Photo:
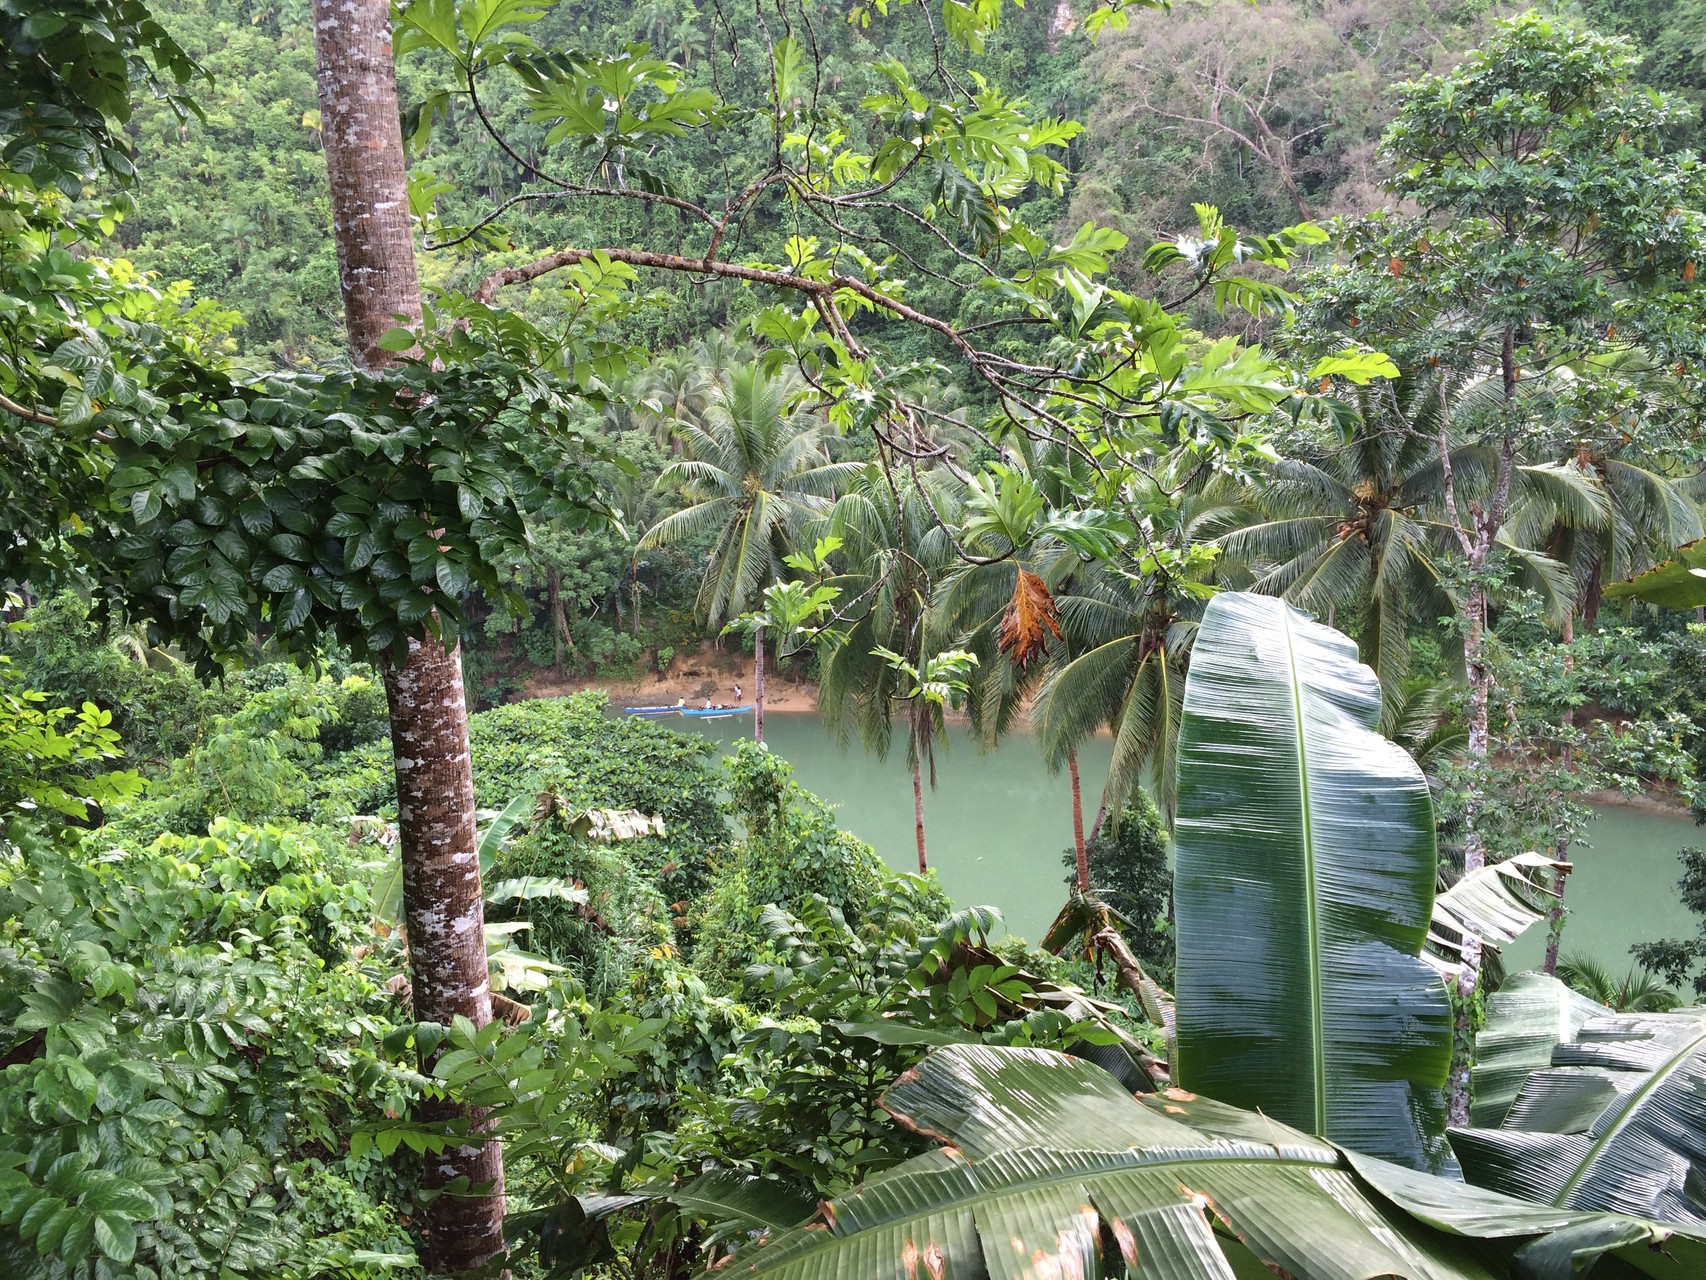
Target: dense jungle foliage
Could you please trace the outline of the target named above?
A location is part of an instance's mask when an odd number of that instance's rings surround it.
[[[1598,0],[1543,13],[1466,0],[1182,0],[1169,6],[711,4],[412,0],[393,13],[410,216],[427,309],[351,355],[327,153],[337,151],[321,8],[298,0],[4,0],[0,12],[0,1275],[26,1277],[382,1277],[446,1272],[445,1205],[496,1202],[506,1249],[458,1275],[679,1277],[732,1264],[775,1276],[1128,1275],[1149,1278],[1691,1276],[1706,1268],[1706,1016],[1706,853],[1684,852],[1679,890],[1702,935],[1639,946],[1627,979],[1568,953],[1568,861],[1597,795],[1642,792],[1706,819],[1706,535],[1703,507],[1706,3]],[[948,725],[962,718],[986,749],[1026,732],[1072,789],[1059,918],[1043,939],[1011,938],[990,906],[949,901],[930,866],[924,812]],[[913,782],[917,849],[872,849],[761,742],[765,673],[808,686],[845,749],[903,753]],[[455,924],[487,1017],[439,1018],[419,818],[398,780],[424,764],[468,771],[467,840],[443,851],[475,903]],[[609,705],[606,684],[708,703],[735,670],[758,737],[730,751]],[[452,749],[410,761],[405,669],[439,639],[460,640],[466,698],[438,698]],[[1496,949],[1532,927],[1549,933],[1545,973],[1506,975]],[[500,1143],[502,1190],[456,1173]],[[1080,771],[1079,748],[1108,734],[1107,775]]]

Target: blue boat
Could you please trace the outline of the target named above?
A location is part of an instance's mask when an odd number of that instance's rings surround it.
[[[727,707],[716,707],[693,709],[682,709],[679,713],[685,717],[704,718],[723,718],[752,712],[754,707],[750,704],[741,706]]]

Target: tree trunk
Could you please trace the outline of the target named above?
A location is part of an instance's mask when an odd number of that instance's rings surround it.
[[[765,659],[763,627],[755,627],[754,634],[754,740],[758,745],[763,743],[764,688]]]
[[[482,1026],[491,1019],[465,697],[458,649],[429,638],[409,644],[405,660],[383,662],[399,799],[399,836],[415,1018],[448,1025],[459,1014]],[[335,238],[349,345],[356,363],[376,370],[392,359],[377,343],[398,321],[419,324],[421,314],[391,42],[390,8],[386,0],[313,0],[316,64]],[[424,1182],[433,1189],[463,1177],[481,1189],[472,1195],[436,1197],[428,1212],[425,1266],[433,1274],[467,1272],[503,1254],[503,1177],[500,1146],[494,1141],[428,1158]],[[456,1114],[440,1105],[432,1118]]]
[[[1107,788],[1104,784],[1098,810],[1092,823],[1089,834],[1089,839],[1093,841],[1100,834],[1106,819],[1109,806]]]
[[[1561,875],[1556,886],[1558,896],[1550,914],[1548,934],[1543,970],[1548,975],[1555,975],[1566,917],[1564,899],[1567,877]],[[1573,749],[1568,737],[1574,726],[1574,706],[1567,703],[1560,720],[1566,736],[1561,753],[1560,768],[1566,779],[1573,767]],[[1564,647],[1563,663],[1567,685],[1575,667],[1574,656],[1570,649],[1574,639],[1574,609],[1565,618],[1560,638]],[[1570,841],[1566,833],[1557,840],[1553,856],[1559,862],[1569,862]]]
[[[1068,767],[1070,780],[1074,846],[1076,861],[1078,892],[1086,895],[1090,889],[1089,865],[1084,827],[1080,775],[1075,751],[1068,754]]]
[[[1467,753],[1472,771],[1465,804],[1464,875],[1480,870],[1486,863],[1485,841],[1479,827],[1490,752],[1490,708],[1495,675],[1487,660],[1489,605],[1485,576],[1508,507],[1519,439],[1506,421],[1491,501],[1485,512],[1471,504],[1475,517],[1474,537],[1467,549],[1472,581],[1466,612],[1465,663],[1470,702],[1467,730]],[[1481,978],[1481,941],[1476,935],[1466,933],[1457,985],[1459,1008],[1455,1028],[1454,1058],[1449,1085],[1448,1122],[1456,1127],[1469,1124],[1470,1076],[1474,1035],[1471,1009]],[[1501,372],[1507,414],[1520,376],[1515,361],[1515,331],[1507,326],[1501,347]],[[1441,423],[1441,450],[1449,449]]]
[[[411,643],[404,664],[383,663],[397,781],[399,846],[403,875],[403,903],[409,945],[413,1014],[419,1020],[447,1025],[459,1015],[483,1027],[492,1016],[487,962],[466,707],[459,654],[430,637]],[[460,1177],[487,1190],[471,1195],[440,1195],[428,1209],[426,1268],[431,1275],[471,1272],[503,1251],[503,1173],[501,1145],[494,1141],[427,1157],[425,1185],[435,1190]],[[426,1102],[420,1109],[428,1120],[453,1119],[464,1112],[456,1103]]]
[[[915,829],[919,874],[925,874],[928,868],[926,850],[921,761],[915,755],[911,768],[915,815]]]
[[[548,576],[548,608],[553,639],[553,670],[559,676],[563,673],[567,630],[566,619],[563,613],[561,599],[561,574],[553,570]]]

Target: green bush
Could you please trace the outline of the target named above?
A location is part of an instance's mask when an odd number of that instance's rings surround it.
[[[411,1245],[384,1203],[407,1197],[394,1174],[374,1157],[347,1158],[346,1135],[357,1121],[407,1109],[417,1078],[380,1050],[397,1006],[382,984],[402,959],[394,949],[352,958],[373,942],[361,878],[336,847],[274,828],[254,829],[219,820],[205,837],[166,836],[144,849],[109,849],[96,835],[78,847],[25,839],[0,864],[0,1223],[0,1272],[9,1277],[251,1277],[372,1276],[408,1263]]]
[[[726,761],[730,811],[743,825],[747,839],[717,864],[716,877],[700,918],[694,965],[706,978],[731,985],[746,967],[769,954],[769,936],[761,921],[766,907],[797,911],[819,897],[857,930],[890,873],[871,847],[836,826],[830,807],[793,781],[789,762],[753,743],[743,741]]]
[[[189,668],[150,648],[132,632],[111,633],[90,618],[87,604],[74,594],[64,592],[32,607],[21,622],[0,628],[0,638],[26,683],[49,694],[55,703],[79,706],[87,700],[112,713],[113,725],[134,757],[166,760],[184,754],[199,736],[204,720],[220,706],[221,694],[198,680]]]

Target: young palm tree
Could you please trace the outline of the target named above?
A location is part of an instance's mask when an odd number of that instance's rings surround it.
[[[1049,766],[1074,768],[1077,746],[1105,727],[1113,734],[1113,753],[1097,819],[1089,827],[1092,838],[1107,812],[1119,813],[1134,800],[1145,780],[1170,830],[1176,793],[1175,751],[1190,645],[1201,609],[1205,574],[1224,585],[1240,568],[1229,563],[1210,565],[1193,577],[1133,576],[1101,564],[1077,564],[1057,592],[1062,635],[1058,654],[1041,680],[1031,712],[1032,723]],[[1228,481],[1213,479],[1195,485],[1180,497],[1178,533],[1189,543],[1207,542],[1250,514]]]
[[[680,486],[690,505],[654,523],[638,543],[641,550],[711,533],[715,535],[698,601],[699,612],[715,627],[759,603],[765,587],[782,577],[784,558],[812,518],[828,515],[832,499],[865,464],[829,461],[823,420],[796,405],[799,379],[748,365],[731,370],[700,424],[684,424],[680,434],[686,457],[663,470],[658,487]],[[754,633],[755,740],[763,742],[764,637],[761,628]]]
[[[653,433],[659,444],[670,449],[678,458],[683,452],[679,433],[683,425],[701,425],[718,386],[714,375],[693,352],[678,349],[660,355],[633,380],[633,388],[643,402],[655,408]]]
[[[1683,1002],[1676,992],[1666,987],[1660,977],[1643,968],[1632,968],[1619,980],[1600,962],[1588,956],[1570,955],[1557,964],[1557,976],[1565,985],[1619,1013],[1663,1012],[1678,1008]]]

